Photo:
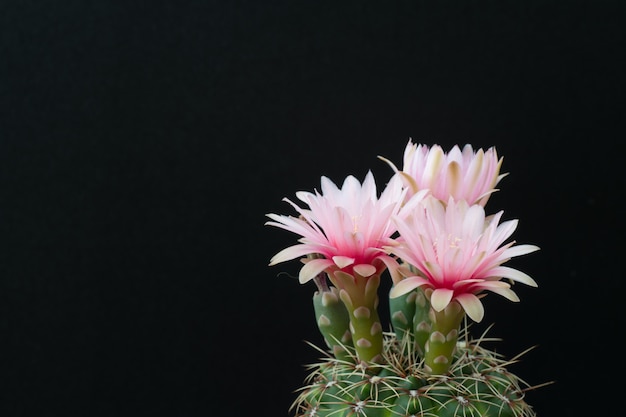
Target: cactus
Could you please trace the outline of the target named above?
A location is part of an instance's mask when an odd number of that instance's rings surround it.
[[[312,300],[315,318],[326,347],[313,346],[323,354],[320,362],[309,366],[309,373],[290,410],[297,417],[403,417],[468,417],[535,417],[533,409],[525,400],[525,392],[534,388],[506,368],[521,358],[506,359],[483,345],[488,340],[484,334],[476,340],[470,333],[470,321],[480,322],[485,314],[481,299],[490,291],[515,302],[520,300],[511,288],[517,282],[537,287],[534,280],[523,272],[503,265],[512,258],[539,250],[535,245],[505,243],[517,226],[517,220],[502,221],[503,211],[487,216],[485,206],[495,186],[505,176],[500,174],[501,163],[494,149],[474,151],[470,145],[445,153],[437,144],[431,148],[409,142],[405,150],[403,171],[385,158],[395,172],[379,196],[371,171],[362,183],[348,175],[341,188],[323,176],[321,192],[299,192],[295,196],[310,207],[303,208],[286,199],[298,213],[298,217],[270,214],[268,224],[300,235],[299,243],[277,253],[269,263],[273,265],[300,257],[304,264],[298,275],[302,284],[312,281],[318,286]],[[392,282],[389,298],[389,330],[384,332],[378,310],[378,294],[380,283],[388,274]]]
[[[310,373],[291,410],[299,417],[354,416],[381,417],[437,416],[528,417],[536,416],[531,406],[524,401],[525,392],[533,388],[505,368],[516,360],[506,361],[495,353],[481,346],[482,340],[471,340],[464,338],[457,343],[452,365],[447,375],[433,375],[425,371],[418,356],[406,353],[414,350],[408,346],[410,337],[399,341],[394,332],[386,332],[384,352],[382,362],[373,370],[357,365],[354,350],[348,348],[353,360],[341,360],[328,355],[319,363],[310,366]]]

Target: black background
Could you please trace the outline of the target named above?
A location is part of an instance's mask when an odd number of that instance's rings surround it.
[[[301,286],[287,275],[297,274],[298,262],[267,267],[270,256],[296,241],[290,233],[264,226],[266,212],[293,214],[282,198],[317,187],[322,174],[340,183],[350,173],[362,179],[370,168],[382,186],[391,171],[377,156],[384,155],[399,164],[408,138],[424,144],[494,146],[504,158],[503,172],[509,172],[487,207],[521,221],[513,238],[540,246],[541,251],[509,262],[534,277],[540,288],[516,286],[522,302],[514,304],[494,295],[487,297],[484,326],[495,323],[489,334],[504,340],[491,346],[509,357],[537,344],[513,369],[532,386],[554,380],[555,384],[529,392],[527,399],[540,416],[613,415],[623,409],[623,344],[618,340],[624,328],[623,291],[624,92],[624,8],[620,1],[346,2],[242,1],[213,2],[185,1],[118,2],[69,0],[60,2],[10,1],[0,3],[0,260],[0,416],[285,416],[305,375],[304,367],[320,355],[303,341],[321,342],[312,317],[312,284]]]

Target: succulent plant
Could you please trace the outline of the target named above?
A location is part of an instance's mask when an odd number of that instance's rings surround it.
[[[270,266],[298,258],[304,263],[299,272],[300,283],[315,282],[317,289],[313,296],[315,319],[326,346],[317,348],[323,355],[320,362],[309,366],[309,372],[291,410],[298,416],[365,416],[369,417],[440,416],[535,417],[531,406],[525,402],[525,392],[533,388],[506,368],[520,358],[507,359],[483,346],[488,340],[484,334],[476,340],[470,333],[470,322],[481,322],[484,316],[483,297],[490,291],[515,302],[520,301],[512,287],[515,282],[537,287],[531,276],[505,265],[511,258],[535,252],[538,246],[507,241],[517,227],[517,220],[502,221],[503,211],[487,215],[485,207],[496,186],[505,175],[500,173],[502,162],[494,148],[474,150],[471,145],[455,146],[447,153],[439,146],[416,145],[410,140],[405,149],[402,171],[384,157],[394,172],[379,196],[373,175],[370,170],[362,183],[350,174],[340,188],[327,177],[321,177],[321,191],[295,193],[306,208],[286,199],[299,216],[268,214],[268,225],[284,229],[300,236],[298,243],[280,251],[270,260]],[[381,279],[391,279],[388,332],[384,329],[378,310]]]
[[[357,416],[380,417],[404,416],[408,417],[429,416],[475,416],[528,417],[536,415],[524,398],[526,391],[532,388],[505,367],[518,359],[506,361],[491,351],[481,346],[482,340],[467,340],[457,343],[454,360],[446,375],[433,375],[424,371],[419,357],[408,353],[406,341],[398,341],[394,333],[385,333],[385,343],[383,361],[374,368],[367,368],[357,365],[353,349],[347,348],[353,355],[351,360],[328,357],[316,364],[312,365],[307,379],[292,407],[297,416]]]

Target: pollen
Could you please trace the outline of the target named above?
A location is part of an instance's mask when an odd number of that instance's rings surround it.
[[[352,233],[354,234],[358,233],[359,229],[358,224],[361,217],[360,215],[354,215],[351,217],[353,228]]]
[[[458,237],[449,235],[448,238],[448,243],[450,248],[458,248],[459,242],[461,242],[462,239]]]

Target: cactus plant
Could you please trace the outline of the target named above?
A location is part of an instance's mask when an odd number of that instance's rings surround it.
[[[507,359],[484,346],[489,339],[484,334],[475,339],[470,332],[471,322],[481,322],[484,316],[483,297],[490,291],[515,302],[520,301],[511,286],[517,282],[537,287],[532,278],[519,270],[503,265],[512,258],[539,250],[535,245],[507,242],[517,226],[517,220],[502,221],[503,211],[488,215],[485,207],[496,186],[505,175],[500,173],[502,162],[494,148],[474,150],[471,145],[455,146],[447,153],[439,146],[416,145],[410,139],[405,149],[402,171],[382,156],[394,172],[379,196],[371,170],[362,183],[350,174],[340,188],[327,177],[321,177],[321,191],[295,193],[305,208],[285,198],[299,216],[269,214],[266,224],[300,235],[298,243],[278,252],[269,263],[273,265],[299,258],[304,264],[298,273],[301,284],[313,281],[317,288],[312,298],[315,319],[326,346],[317,348],[322,354],[321,362],[311,365],[291,409],[296,416],[323,417],[364,416],[368,417],[437,416],[530,417],[536,415],[525,399],[525,392],[533,388],[506,368],[520,358]],[[381,279],[391,278],[389,297],[389,330],[383,327],[378,309]]]

